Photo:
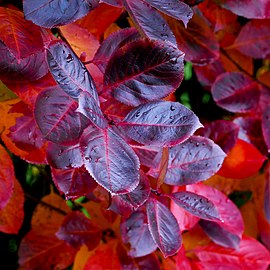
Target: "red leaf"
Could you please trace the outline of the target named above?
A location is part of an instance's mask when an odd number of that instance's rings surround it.
[[[65,219],[62,224],[56,235],[58,238],[64,241],[73,247],[73,248],[78,249],[81,245],[85,244],[88,248],[88,250],[92,250],[98,246],[101,239],[102,234],[100,229],[92,222],[80,212],[71,212]]]
[[[269,164],[266,168],[265,181],[264,199],[264,211],[266,219],[270,222],[270,168]]]
[[[179,86],[183,78],[183,61],[184,55],[182,52],[171,45],[160,41],[151,41],[144,39],[146,40],[140,40],[129,43],[115,51],[107,66],[104,77],[105,92],[108,90],[113,91],[113,96],[118,100],[126,104],[136,106],[142,103],[163,98],[167,96]]]
[[[133,257],[139,257],[144,256],[150,254],[155,251],[157,247],[153,240],[148,227],[146,216],[145,212],[137,212],[132,213],[128,219],[124,220],[121,225],[121,232],[122,238],[124,243],[130,245],[129,255]]]
[[[4,208],[0,210],[0,231],[5,233],[12,234],[17,234],[19,231],[23,222],[24,218],[24,195],[23,191],[19,183],[15,178],[14,184],[14,188],[11,197],[8,202]],[[2,168],[0,168],[0,171],[2,171]],[[2,186],[0,190],[4,190],[2,188]]]
[[[225,269],[231,269],[231,265],[235,269],[254,270],[252,269],[261,270],[266,270],[270,262],[270,255],[268,250],[256,240],[250,237],[244,236],[240,243],[239,247],[240,248],[236,250],[228,248],[224,248],[217,245],[211,243],[207,246],[203,247],[199,247],[193,250],[198,257],[202,264],[202,266],[204,262],[213,266],[206,269],[220,269],[219,267],[225,266],[225,265],[229,268],[222,268]]]
[[[123,194],[134,190],[139,183],[139,162],[138,158],[130,146],[110,128],[104,130],[100,130],[93,126],[94,127],[89,126],[84,132],[80,140],[81,150],[83,154],[85,166],[86,168],[98,183],[113,194]]]
[[[15,178],[14,170],[12,161],[9,155],[5,149],[1,144],[0,146],[0,210],[4,208],[6,206],[12,195],[14,186]]]
[[[268,148],[268,152],[270,152],[270,106],[269,106],[264,110],[262,120],[262,126],[263,136],[265,141]]]
[[[130,138],[140,143],[147,145],[168,146],[172,146],[181,143],[191,136],[201,125],[196,115],[191,111],[179,103],[166,101],[158,101],[156,102],[151,102],[141,105],[134,109],[127,115],[123,121],[118,124]]]
[[[152,198],[146,202],[147,216],[149,228],[153,239],[162,252],[165,257],[173,255],[180,249],[182,240],[181,239],[181,234],[179,226],[176,219],[168,208],[157,200]]]
[[[259,86],[256,82],[252,80],[241,72],[226,72],[219,76],[218,76],[211,89],[213,97],[216,103],[221,107],[231,112],[249,112],[256,108],[258,105],[260,93]]]
[[[236,144],[228,154],[228,155],[225,159],[221,168],[218,172],[218,175],[229,178],[242,179],[253,175],[258,172],[266,158],[251,144],[239,139],[238,139]]]

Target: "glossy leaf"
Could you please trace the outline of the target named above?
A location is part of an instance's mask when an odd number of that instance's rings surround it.
[[[154,241],[162,252],[165,257],[173,255],[180,249],[181,245],[181,234],[179,226],[176,219],[167,207],[157,200],[152,198],[147,201],[146,206],[148,223],[150,231]]]
[[[252,238],[245,236],[241,241],[238,249],[233,249],[221,247],[218,245],[211,243],[209,245],[202,247],[197,247],[194,251],[196,255],[201,262],[211,263],[209,264],[215,263],[214,267],[207,269],[219,269],[216,267],[222,267],[222,265],[226,266],[231,269],[232,265],[234,268],[232,269],[251,269],[266,270],[270,262],[270,255],[268,250],[261,244],[256,240]]]
[[[262,126],[263,136],[266,144],[268,148],[268,152],[270,152],[270,106],[269,106],[264,110],[262,120]]]
[[[181,144],[170,148],[169,151],[169,160],[165,183],[172,185],[185,185],[199,182],[205,180],[215,174],[219,170],[222,163],[224,159],[225,155],[221,148],[212,141],[206,138],[201,137],[197,136],[191,136],[188,140]],[[150,168],[149,174],[155,177],[157,174],[157,168]],[[160,159],[161,154],[159,153],[155,159],[158,164]]]
[[[149,41],[145,39],[145,40],[134,41],[118,49],[111,58],[107,66],[104,77],[105,90],[109,90],[113,92],[113,96],[118,100],[126,104],[135,106],[148,101],[156,100],[165,97],[175,90],[180,84],[183,78],[183,62],[184,54],[173,46],[160,41]]]
[[[78,98],[78,103],[79,105],[76,111],[82,114],[90,120],[95,126],[99,128],[104,129],[108,126],[107,120],[105,119],[103,114],[99,106],[99,105],[93,97],[89,92],[84,91],[82,92],[81,92]]]
[[[90,93],[99,105],[99,101],[96,89],[93,80],[91,76],[84,65],[68,46],[64,42],[54,41],[50,43],[47,49],[47,59],[51,73],[56,81],[62,88],[65,92],[73,98],[78,98],[78,97],[82,91],[86,91]]]
[[[168,15],[178,20],[182,20],[186,28],[188,22],[192,17],[193,16],[193,12],[191,8],[186,4],[182,2],[175,0],[166,1],[164,0],[159,1],[155,0],[146,0],[149,4],[163,13]]]
[[[0,196],[0,210],[4,208],[6,206],[12,195],[13,189],[14,188],[15,176],[14,172],[13,163],[8,153],[2,145],[0,145]]]
[[[140,35],[138,31],[134,28],[129,28],[127,29],[122,29],[116,32],[111,34],[108,38],[104,40],[99,48],[96,53],[93,59],[93,62],[98,66],[102,73],[105,73],[106,67],[110,59],[114,52],[123,46],[128,43],[136,40],[140,38]]]
[[[257,83],[242,73],[240,72],[227,72],[217,77],[217,78],[212,87],[211,91],[214,99],[217,104],[221,107],[231,112],[249,112],[256,108],[258,104],[260,93],[259,87]]]
[[[140,143],[147,145],[168,146],[172,146],[181,143],[190,137],[201,125],[196,115],[191,111],[179,103],[163,101],[158,101],[156,102],[150,102],[144,105],[141,105],[134,109],[127,115],[123,121],[118,124],[123,130],[127,136]]]
[[[84,244],[91,250],[98,246],[101,239],[101,230],[92,222],[81,213],[79,212],[71,212],[65,219],[60,228],[56,234],[57,237],[62,240],[69,244],[76,249],[77,249]]]
[[[266,58],[270,56],[270,50],[268,45],[270,40],[269,36],[270,34],[270,20],[252,20],[243,27],[234,42],[229,48],[233,48],[238,50],[245,55],[255,58]],[[269,16],[270,18],[270,11]]]
[[[40,28],[31,22],[24,19],[23,13],[17,10],[1,7],[0,8],[0,39],[9,49],[9,53],[13,55],[18,61],[31,55],[35,54],[43,49],[43,42]]]
[[[219,214],[214,204],[207,198],[203,196],[187,191],[181,191],[179,192],[173,193],[169,195],[168,195],[176,204],[192,214],[197,216],[203,219],[210,220],[220,220]]]
[[[121,230],[122,238],[125,244],[129,244],[131,248],[128,254],[133,257],[139,257],[147,255],[151,253],[156,250],[157,246],[153,240],[149,230],[145,213],[137,211],[132,213],[129,218],[125,220],[121,225]]]
[[[65,195],[66,200],[70,199],[75,199],[87,195],[94,190],[97,185],[97,184],[94,180],[89,174],[84,167],[79,167],[81,168],[67,169],[65,170],[61,169],[57,169],[51,168],[52,176],[52,178],[54,182],[60,193],[66,194]]]
[[[122,194],[127,193],[135,189],[139,183],[139,162],[138,158],[130,146],[111,129],[100,130],[95,127],[89,126],[84,132],[80,140],[81,150],[83,154],[85,166],[86,168],[98,183],[113,194]]]
[[[154,40],[159,40],[168,41],[175,45],[176,45],[176,41],[174,35],[166,21],[159,13],[146,2],[142,0],[133,1],[131,0],[122,0],[125,8],[134,22],[147,37]]]
[[[265,160],[265,158],[253,145],[242,140],[238,139],[235,145],[232,149],[228,154],[228,155],[225,159],[223,164],[221,168],[218,172],[218,174],[224,177],[231,178],[240,179],[248,177],[253,175],[258,172],[262,165]]]
[[[86,119],[81,114],[76,112],[77,107],[77,103],[72,99],[57,86],[46,89],[38,95],[34,112],[36,121],[43,135],[43,137],[55,143],[72,143],[78,140],[83,130],[87,123]]]
[[[60,0],[54,0],[50,1],[46,0],[25,0],[23,3],[24,13],[27,20],[31,20],[36,24],[43,27],[51,28],[56,26],[63,25],[70,23],[85,16],[89,11],[95,8],[98,4],[99,0],[90,0],[88,1],[84,0],[80,0],[72,1],[71,3]]]

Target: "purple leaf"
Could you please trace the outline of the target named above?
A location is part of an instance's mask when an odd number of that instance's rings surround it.
[[[204,128],[199,130],[197,134],[211,139],[212,140],[221,147],[224,152],[227,153],[232,149],[236,142],[238,138],[239,127],[234,123],[230,121],[222,120],[218,120],[209,123],[204,126]]]
[[[226,72],[219,76],[218,76],[211,89],[213,97],[216,103],[221,107],[231,112],[249,112],[256,108],[258,104],[260,95],[259,85],[241,72]]]
[[[78,98],[79,108],[75,111],[79,112],[89,119],[93,124],[99,128],[104,129],[108,126],[107,120],[105,119],[103,114],[98,104],[91,94],[88,92],[84,91],[82,92],[81,92]]]
[[[214,204],[205,197],[188,191],[181,191],[179,192],[171,194],[167,196],[172,199],[176,204],[192,214],[206,220],[220,220],[219,214]]]
[[[84,157],[85,167],[99,184],[113,194],[122,194],[127,193],[135,189],[139,183],[139,162],[138,158],[130,146],[110,128],[102,130],[89,126],[84,132],[80,139],[81,150]]]
[[[187,26],[188,21],[192,18],[193,14],[193,12],[191,8],[186,4],[180,1],[176,0],[146,0],[151,6],[172,17],[178,20],[182,20],[185,26]]]
[[[176,46],[176,41],[174,35],[166,21],[158,12],[147,3],[142,0],[123,0],[124,6],[128,12],[130,16],[134,22],[147,37],[154,40],[161,40],[170,42]]]
[[[128,43],[136,40],[140,38],[140,35],[138,31],[134,28],[130,28],[126,29],[122,29],[116,32],[112,33],[109,37],[104,40],[94,56],[93,63],[98,66],[102,73],[105,73],[105,70],[108,63],[112,55],[115,51],[123,46]]]
[[[110,200],[110,204],[108,208],[107,209],[112,211],[119,215],[120,215],[123,217],[129,217],[134,211],[135,210],[133,206],[122,198],[121,195],[114,195],[116,196],[112,196]]]
[[[98,4],[99,0],[75,0],[71,1],[55,0],[24,0],[23,5],[24,13],[27,20],[31,20],[36,24],[43,27],[50,28],[57,26],[64,25],[75,21],[81,18],[87,14],[91,10],[95,8]]]
[[[213,175],[219,170],[222,163],[226,155],[219,146],[209,139],[197,136],[191,136],[188,140],[181,144],[173,147],[169,148],[169,159],[166,177],[165,178],[165,183],[172,185],[184,185],[196,183],[207,179]],[[148,173],[149,174],[154,177],[157,177],[159,173],[159,166],[157,165],[156,167],[152,167]],[[161,157],[161,151],[156,157],[156,164],[159,164]]]
[[[268,148],[268,152],[270,152],[270,106],[269,106],[264,110],[262,120],[262,128],[264,139]]]
[[[267,172],[265,178],[265,182],[264,199],[264,208],[265,216],[267,219],[269,223],[270,221],[270,168],[268,165],[267,170]]]
[[[153,146],[155,147],[139,146],[132,146],[133,149],[139,158],[141,165],[143,165],[149,167],[149,168],[153,166],[154,163],[153,162],[155,157],[159,151],[160,150],[159,147]]]
[[[219,225],[219,224],[212,221],[204,220],[200,220],[199,223],[200,225],[211,240],[220,245],[224,247],[237,249],[239,245],[241,238],[238,236],[228,231]]]
[[[177,220],[171,212],[167,207],[157,200],[152,198],[147,201],[146,206],[149,229],[153,238],[153,239],[162,252],[165,257],[173,255],[180,249],[181,245],[181,234],[179,226]]]
[[[74,211],[67,215],[64,220],[60,228],[56,234],[58,238],[66,242],[76,249],[79,249],[84,243],[88,248],[88,250],[91,250],[98,246],[101,239],[102,233],[98,227],[81,213],[77,211]]]
[[[129,244],[131,248],[128,254],[133,257],[139,257],[147,255],[151,253],[156,250],[157,246],[153,240],[148,227],[146,215],[144,212],[136,212],[132,213],[130,217],[124,221],[121,225],[121,233],[124,244]]]
[[[110,5],[117,7],[122,7],[122,1],[120,0],[105,0],[101,1],[107,4]]]
[[[192,111],[179,103],[166,101],[158,101],[156,102],[151,102],[139,106],[131,111],[119,125],[130,138],[140,143],[148,145],[169,146],[178,144],[184,141],[192,135],[195,131],[197,129],[202,126],[197,117]]]
[[[47,49],[47,59],[51,73],[55,80],[62,88],[65,92],[73,98],[78,98],[78,97],[82,91],[86,91],[90,93],[93,97],[95,101],[99,104],[98,94],[92,78],[86,68],[83,64],[70,48],[63,42],[57,41],[52,41],[49,45]]]
[[[71,199],[75,199],[82,196],[85,196],[91,192],[96,188],[97,184],[94,180],[89,174],[84,167],[79,167],[81,168],[69,169],[64,170],[62,169],[57,169],[51,168],[52,176],[52,178],[56,186],[60,193],[64,193],[65,195],[66,200]]]
[[[49,164],[53,167],[57,169],[63,169],[78,168],[82,166],[83,165],[83,161],[82,156],[80,150],[79,144],[76,144],[71,146],[67,146],[55,144],[53,143],[49,143],[47,150],[47,160]]]
[[[184,54],[173,46],[160,41],[139,40],[130,43],[120,48],[114,53],[109,62],[104,77],[104,83],[105,87],[104,92],[108,89],[113,92],[114,97],[118,100],[126,104],[136,106],[142,103],[163,98],[173,92],[180,84],[183,78],[183,62]]]
[[[72,144],[78,140],[83,131],[87,124],[87,120],[81,114],[76,112],[77,107],[77,103],[65,93],[62,90],[59,86],[57,86],[48,88],[40,93],[37,98],[34,112],[36,121],[43,135],[43,137],[55,143]]]

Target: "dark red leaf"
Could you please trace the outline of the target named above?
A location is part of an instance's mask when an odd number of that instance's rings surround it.
[[[123,0],[124,6],[128,12],[130,16],[134,22],[147,37],[154,40],[159,40],[168,41],[175,45],[176,45],[176,41],[174,35],[166,21],[159,13],[146,2],[142,0],[132,1],[134,0]]]
[[[118,49],[111,58],[107,66],[104,77],[104,83],[105,87],[104,91],[108,90],[113,91],[113,96],[120,101],[126,104],[136,106],[142,103],[163,98],[173,92],[180,84],[183,78],[183,62],[184,54],[173,46],[160,41],[139,40],[130,43]]]
[[[228,153],[236,143],[238,136],[239,128],[237,125],[230,121],[222,120],[218,120],[209,123],[205,125],[203,129],[201,129],[196,133],[199,135],[212,139],[215,143],[219,145],[225,153]]]
[[[265,176],[265,181],[264,198],[264,211],[266,219],[270,222],[270,169],[269,164],[266,169],[267,170]]]
[[[138,158],[130,146],[110,128],[103,130],[98,129],[95,127],[89,126],[84,132],[80,139],[81,150],[83,154],[86,168],[99,184],[109,191],[113,194],[122,194],[127,193],[135,189],[139,183],[139,162]]]
[[[116,32],[112,33],[109,37],[104,40],[94,56],[93,63],[98,66],[102,73],[105,73],[106,67],[111,57],[115,51],[123,46],[128,43],[136,40],[140,38],[140,35],[138,31],[134,28],[129,28],[127,29],[122,29]]]
[[[176,219],[168,208],[163,204],[157,200],[152,198],[146,202],[147,216],[149,228],[153,239],[165,257],[173,255],[180,249],[182,241],[181,238],[181,234],[179,226]]]
[[[180,1],[176,0],[168,0],[170,1],[164,0],[158,0],[160,1],[154,0],[146,0],[149,4],[163,13],[168,15],[178,20],[182,20],[186,28],[188,22],[192,17],[193,16],[193,12],[191,8],[186,4]]]
[[[270,20],[253,20],[244,25],[234,42],[229,48],[237,49],[238,50],[245,55],[249,56],[253,58],[266,58],[270,56],[270,50],[269,46],[270,37],[269,39],[270,33]],[[270,11],[269,16],[270,18]],[[270,9],[270,3],[269,6]]]
[[[171,146],[181,143],[191,136],[201,125],[196,115],[189,109],[177,102],[161,101],[151,102],[141,105],[134,109],[127,115],[123,121],[118,124],[128,137],[138,142],[146,145]]]
[[[169,162],[166,176],[165,183],[172,185],[185,185],[199,182],[207,179],[213,175],[219,170],[222,163],[225,157],[225,153],[221,149],[221,148],[212,141],[206,138],[201,137],[197,136],[193,136],[182,144],[169,148]],[[148,173],[154,177],[156,177],[159,171],[153,166]],[[161,152],[155,158],[158,165],[161,156]]]
[[[139,257],[147,255],[151,253],[156,250],[157,246],[154,242],[149,230],[147,222],[146,213],[137,211],[139,212],[133,212],[130,217],[122,222],[121,227],[121,232],[122,238],[124,243],[130,245],[129,255],[133,257]]]
[[[167,196],[172,199],[176,204],[192,214],[206,220],[220,220],[219,214],[214,204],[207,198],[203,196],[187,191],[181,191],[179,192],[173,193]]]
[[[93,124],[99,128],[104,129],[108,126],[107,120],[105,119],[103,114],[99,106],[99,105],[93,97],[89,92],[84,91],[82,92],[81,92],[78,98],[78,101],[79,105],[76,111],[82,114],[90,120]]]
[[[149,254],[149,255],[137,258],[136,257],[136,261],[138,265],[140,270],[152,270],[150,269],[160,270],[160,264],[159,259],[155,253],[151,253],[153,254]]]
[[[110,201],[110,205],[108,209],[119,215],[123,216],[124,217],[128,217],[134,212],[135,208],[129,203],[122,198],[121,195],[114,195],[116,196],[112,196]]]
[[[67,94],[74,98],[78,98],[78,97],[82,91],[86,91],[90,93],[93,97],[95,101],[99,104],[98,94],[92,78],[84,65],[71,49],[63,42],[58,41],[54,41],[49,44],[47,51],[47,59],[51,73],[56,81],[62,88]]]
[[[270,106],[269,106],[264,110],[262,120],[262,126],[263,136],[266,144],[268,148],[268,153],[270,150]]]
[[[51,168],[52,176],[52,178],[54,182],[60,193],[64,193],[67,200],[70,199],[75,199],[82,196],[85,196],[94,190],[97,185],[97,184],[94,180],[89,174],[84,167],[79,168],[62,170],[64,169],[57,169]]]
[[[101,239],[102,233],[100,229],[89,219],[80,212],[76,211],[72,212],[66,216],[60,228],[56,234],[57,237],[72,246],[73,248],[78,249],[84,244],[88,247],[88,250],[91,250],[98,246]]]
[[[218,76],[211,89],[213,97],[216,103],[221,107],[231,112],[249,112],[256,108],[258,105],[260,94],[259,85],[241,72],[226,72],[219,76]]]
[[[99,0],[78,0],[70,2],[64,2],[60,0],[24,0],[23,3],[24,13],[27,20],[31,20],[36,24],[43,27],[51,28],[57,26],[64,25],[72,22],[83,17],[91,10],[95,8],[98,4]]]

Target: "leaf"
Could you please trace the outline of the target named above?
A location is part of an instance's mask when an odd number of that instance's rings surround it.
[[[164,101],[156,101],[141,105],[129,112],[123,121],[118,124],[128,137],[138,142],[146,145],[167,146],[172,146],[181,143],[190,137],[201,125],[196,115],[190,110],[179,103]]]
[[[12,54],[19,64],[21,59],[28,57],[33,54],[37,53],[43,49],[43,42],[40,28],[31,22],[24,19],[23,13],[17,10],[8,8],[0,7],[0,39],[7,48],[8,46],[10,55]]]
[[[240,16],[246,17],[246,18],[250,19],[254,19],[256,18],[261,19],[268,18],[270,17],[269,6],[267,1],[261,0],[257,1],[249,0],[240,0],[236,2],[233,0],[218,0],[217,3],[222,6],[222,7],[227,9]]]
[[[57,237],[62,240],[69,244],[74,248],[77,249],[84,244],[91,250],[98,246],[102,236],[101,231],[98,227],[81,213],[77,211],[73,211],[65,219],[60,228],[56,234]]]
[[[15,178],[13,163],[8,153],[2,145],[0,145],[0,210],[1,210],[6,207],[12,195],[14,186]]]
[[[218,172],[218,175],[229,178],[242,179],[253,175],[259,171],[265,160],[265,158],[253,145],[242,140],[238,139],[235,145],[232,149],[228,154],[228,155],[225,159],[223,164],[221,168]]]
[[[227,153],[232,149],[236,142],[238,137],[239,128],[234,122],[223,120],[218,120],[209,123],[205,125],[203,129],[199,129],[198,133],[197,134],[211,139],[212,140],[221,147],[224,152]]]
[[[135,189],[139,183],[139,162],[138,158],[130,146],[111,129],[100,130],[94,127],[89,126],[84,132],[80,140],[81,150],[83,154],[85,166],[86,168],[98,183],[113,194],[122,194],[127,193]]]
[[[65,92],[73,98],[78,98],[78,97],[82,91],[86,91],[90,93],[99,105],[99,101],[97,91],[95,87],[94,82],[91,76],[84,65],[69,47],[63,42],[58,41],[54,41],[49,44],[47,51],[47,59],[49,66],[50,71],[55,80],[61,87]]]
[[[122,29],[112,34],[102,42],[101,46],[98,49],[93,59],[93,63],[98,66],[102,73],[105,73],[106,68],[109,61],[114,52],[128,43],[136,40],[140,38],[140,35],[138,31],[134,28],[130,28],[126,29]]]
[[[169,149],[166,147],[165,146],[162,150],[162,153],[160,165],[160,169],[159,174],[157,180],[157,190],[159,189],[164,182],[166,175],[168,167],[169,155]]]
[[[270,120],[270,106],[269,106],[264,110],[262,118],[262,130],[264,139],[266,144],[268,148],[268,152],[270,152],[270,124],[269,126]]]
[[[241,72],[226,72],[219,76],[218,76],[216,80],[212,86],[211,91],[214,99],[217,105],[231,112],[249,112],[256,108],[258,104],[260,93],[259,87],[257,83],[245,75]]]
[[[182,191],[174,193],[173,193],[167,196],[172,199],[176,204],[192,214],[197,216],[203,219],[210,220],[220,220],[219,214],[214,204],[207,198],[203,196],[187,191]]]
[[[264,211],[266,219],[270,222],[270,169],[269,165],[266,169],[265,181],[264,196]]]
[[[66,200],[79,198],[79,197],[88,195],[91,192],[96,188],[97,184],[94,180],[89,174],[84,167],[79,167],[81,168],[68,169],[64,170],[62,169],[57,169],[51,168],[52,176],[52,178],[56,186],[60,193],[64,193],[65,195]]]
[[[159,1],[155,0],[146,0],[147,4],[148,3],[155,8],[164,13],[178,20],[182,20],[186,28],[188,22],[192,17],[193,16],[193,12],[191,8],[186,4],[182,2],[180,2],[176,0],[171,0],[167,1],[163,0]]]
[[[149,230],[145,213],[137,211],[132,213],[128,219],[124,220],[121,225],[121,232],[122,238],[124,243],[130,245],[130,250],[128,254],[133,257],[139,257],[144,256],[150,254],[155,251],[157,247],[151,235]]]
[[[43,137],[55,143],[63,143],[68,144],[73,143],[78,140],[83,131],[84,127],[86,127],[87,123],[86,119],[81,114],[76,112],[77,107],[77,103],[61,90],[59,86],[51,87],[43,91],[38,95],[34,112],[36,121],[43,135]]]
[[[219,170],[222,163],[224,159],[225,155],[221,148],[212,141],[206,138],[201,137],[197,136],[192,136],[187,140],[179,145],[169,148],[169,160],[167,172],[165,182],[170,185],[184,185],[196,183],[207,179],[213,175]],[[152,167],[148,173],[155,178],[157,174],[157,169]],[[155,158],[156,162],[158,163],[160,159],[161,154],[159,153]]]
[[[165,257],[173,255],[180,249],[181,245],[181,233],[176,219],[167,207],[155,199],[152,198],[147,200],[146,206],[148,223],[150,231],[154,241],[160,249]]]
[[[166,21],[159,13],[146,2],[142,0],[133,1],[131,0],[122,0],[125,8],[134,22],[144,34],[146,36],[152,40],[159,40],[168,41],[176,46],[176,41],[174,35]]]
[[[122,1],[120,0],[105,0],[102,2],[104,2],[110,5],[118,7],[122,7]]]
[[[136,106],[142,103],[163,98],[165,97],[175,90],[180,84],[183,78],[183,62],[184,54],[173,46],[160,41],[149,41],[145,39],[132,42],[118,49],[111,58],[107,66],[104,76],[104,84],[105,88],[103,91],[108,90],[112,91],[115,98],[120,101],[126,104]]]
[[[12,191],[11,197],[5,207],[0,209],[0,231],[9,234],[18,234],[23,222],[24,218],[24,195],[23,190],[19,182],[15,178],[14,184],[14,188]]]
[[[243,27],[232,45],[227,48],[233,48],[238,50],[245,55],[255,58],[268,58],[270,55],[270,50],[268,45],[270,40],[269,36],[270,34],[269,28],[270,28],[270,20],[253,20],[244,25]],[[270,18],[270,12],[269,15]]]
[[[99,105],[93,97],[89,92],[85,91],[81,92],[78,98],[78,101],[79,105],[76,111],[80,113],[86,117],[97,127],[103,129],[107,128],[108,124],[99,106]]]
[[[136,261],[138,265],[140,270],[148,269],[152,269],[151,268],[156,270],[160,270],[160,262],[158,256],[154,253],[148,255],[147,256],[136,258]]]
[[[236,267],[232,269],[251,269],[266,270],[270,262],[270,255],[268,250],[261,244],[256,240],[250,237],[244,236],[240,243],[239,247],[240,248],[236,250],[228,248],[221,247],[215,244],[211,243],[206,246],[202,247],[197,247],[194,251],[199,260],[204,263],[204,262],[212,264],[215,263],[215,268],[206,268],[209,269],[219,269],[216,267],[220,267],[225,264],[230,268],[232,266]]]
[[[56,26],[64,25],[72,22],[83,17],[91,10],[95,8],[98,4],[99,0],[78,0],[70,2],[67,2],[59,0],[25,0],[23,4],[24,13],[27,20],[31,20],[36,24],[40,26],[48,28],[52,28]]]
[[[7,86],[0,81],[0,102],[17,98],[17,97],[14,92],[10,90]]]

